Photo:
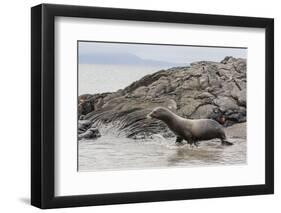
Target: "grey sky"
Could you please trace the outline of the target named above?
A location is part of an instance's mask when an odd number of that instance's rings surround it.
[[[80,59],[87,55],[87,56],[101,54],[99,55],[104,55],[108,54],[112,55],[125,54],[131,54],[136,56],[142,59],[148,60],[152,60],[163,61],[173,63],[187,64],[196,61],[206,60],[209,61],[220,61],[226,56],[230,56],[242,58],[247,58],[247,49],[243,48],[227,48],[211,47],[189,46],[183,46],[161,45],[138,44],[118,43],[91,42],[90,42],[79,42],[79,57]]]

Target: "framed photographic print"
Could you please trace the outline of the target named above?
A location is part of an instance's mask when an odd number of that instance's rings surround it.
[[[43,4],[31,8],[31,43],[32,57],[31,70],[32,81],[31,200],[32,205],[42,208],[52,208],[97,205],[146,202],[266,194],[274,192],[274,22],[271,18],[261,18],[140,10]]]

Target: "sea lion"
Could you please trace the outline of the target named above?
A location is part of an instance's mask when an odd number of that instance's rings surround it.
[[[193,145],[193,144],[197,146],[198,141],[207,140],[217,138],[221,140],[222,145],[232,145],[233,143],[227,141],[225,133],[222,126],[216,121],[211,119],[186,119],[179,116],[174,113],[168,109],[163,107],[156,107],[152,112],[147,115],[148,118],[154,118],[163,121],[169,128],[177,136],[176,143],[182,143],[183,140],[187,140],[188,144]]]

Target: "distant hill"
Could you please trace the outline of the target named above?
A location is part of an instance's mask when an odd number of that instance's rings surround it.
[[[90,54],[83,54],[79,56],[79,64],[113,64],[122,65],[120,64],[127,65],[140,65],[159,66],[181,66],[185,64],[168,62],[164,61],[153,60],[143,59],[133,54],[127,53],[110,53],[92,53]]]

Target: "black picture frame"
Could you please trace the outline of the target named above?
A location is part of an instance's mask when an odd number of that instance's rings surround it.
[[[274,193],[274,20],[269,18],[244,17],[172,12],[108,8],[96,7],[74,6],[46,4],[42,4],[31,8],[31,204],[42,209],[51,208],[70,207],[128,203],[149,202],[190,199],[207,198],[269,194]],[[154,22],[191,24],[264,28],[266,33],[265,64],[266,106],[265,165],[265,184],[260,185],[230,186],[209,188],[185,189],[121,193],[103,194],[63,196],[56,197],[54,194],[55,184],[54,156],[55,110],[54,59],[54,21],[57,16],[69,17],[92,18]]]

